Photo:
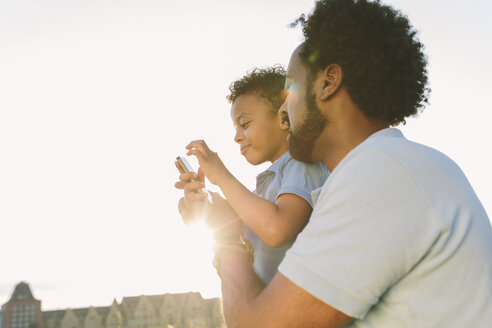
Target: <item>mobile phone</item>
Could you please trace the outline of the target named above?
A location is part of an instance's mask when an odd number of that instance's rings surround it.
[[[178,163],[181,168],[185,173],[188,172],[195,172],[191,165],[189,163],[186,159],[186,158],[179,156],[177,156],[176,159]]]
[[[189,163],[186,158],[185,158],[181,156],[177,156],[176,159],[179,165],[183,172],[195,172],[193,168]],[[208,194],[208,191],[204,188],[202,188],[201,191]],[[191,181],[198,181],[195,179],[191,179]]]

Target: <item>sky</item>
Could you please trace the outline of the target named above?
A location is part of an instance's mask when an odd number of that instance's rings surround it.
[[[28,281],[35,297],[42,300],[44,310],[110,305],[113,300],[129,296],[198,291],[205,297],[220,296],[220,282],[211,264],[212,255],[207,237],[200,229],[185,227],[176,208],[181,193],[173,187],[178,175],[174,163],[175,157],[186,153],[184,146],[191,140],[203,139],[218,153],[232,173],[250,189],[254,188],[255,178],[268,164],[253,167],[245,161],[233,139],[233,128],[226,99],[229,84],[250,69],[278,64],[287,66],[292,50],[303,40],[300,28],[287,28],[300,14],[312,11],[314,0],[254,0],[166,1],[92,0],[0,0],[0,304],[7,302],[17,282]],[[429,62],[430,104],[423,112],[400,127],[406,137],[444,152],[462,168],[489,215],[492,210],[492,155],[488,149],[492,139],[489,95],[492,89],[491,1],[482,0],[461,1],[388,0],[390,4],[407,14],[425,47]]]

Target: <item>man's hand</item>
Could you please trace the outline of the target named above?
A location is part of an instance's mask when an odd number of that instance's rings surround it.
[[[210,209],[206,218],[206,222],[209,227],[214,231],[214,237],[217,243],[232,235],[240,235],[242,227],[242,222],[227,201],[218,194],[219,193],[212,192],[212,202]]]
[[[203,171],[199,167],[198,174],[192,172],[188,172],[180,174],[179,181],[175,183],[175,188],[184,190],[184,196],[179,200],[178,209],[185,223],[189,223],[194,222],[202,217],[207,224],[214,232],[216,240],[234,234],[240,234],[242,223],[227,201],[217,193],[211,193],[212,199],[212,203],[207,200],[207,193],[200,191],[205,188]],[[176,167],[182,172],[177,162]]]
[[[205,175],[212,184],[216,185],[220,185],[221,181],[231,175],[219,157],[217,153],[210,150],[207,144],[202,140],[195,140],[191,142],[185,148],[189,150],[187,155],[194,155],[198,160],[200,167]]]
[[[181,168],[177,162],[174,163],[181,173],[179,177],[179,181],[175,183],[175,188],[184,190],[184,196],[179,200],[178,209],[185,223],[187,224],[195,221],[202,217],[206,216],[209,209],[210,202],[207,199],[208,194],[203,192],[202,189],[205,188],[203,172],[199,169],[198,174],[194,172],[183,172]]]

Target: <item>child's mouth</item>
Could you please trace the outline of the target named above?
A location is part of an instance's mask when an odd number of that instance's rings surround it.
[[[246,151],[249,147],[249,145],[242,147],[240,149],[241,154],[244,155]]]

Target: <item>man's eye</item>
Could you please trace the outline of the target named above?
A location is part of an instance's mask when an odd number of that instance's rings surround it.
[[[299,92],[299,87],[294,83],[292,83],[288,85],[287,88],[289,94],[298,94]]]

